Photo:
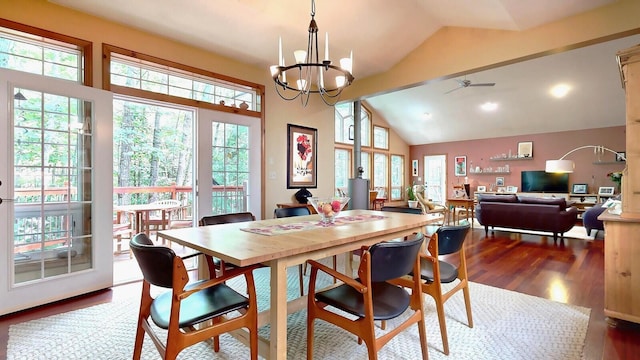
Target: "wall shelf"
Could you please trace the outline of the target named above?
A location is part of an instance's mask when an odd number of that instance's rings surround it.
[[[511,174],[511,172],[509,171],[489,171],[475,172],[471,172],[470,170],[469,174],[478,175],[486,175],[505,174]]]
[[[624,164],[627,162],[625,161],[601,161],[599,162],[594,162],[591,164],[596,165],[605,165],[620,164]]]
[[[490,161],[512,161],[529,160],[533,160],[533,157],[506,157],[504,158],[489,158]]]

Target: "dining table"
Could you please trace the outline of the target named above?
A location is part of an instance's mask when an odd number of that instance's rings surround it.
[[[150,218],[152,212],[160,212],[161,216],[160,219],[168,219],[168,215],[170,212],[180,208],[180,206],[173,204],[151,203],[146,204],[120,205],[114,205],[114,211],[127,213],[132,215],[133,219],[133,227],[135,234],[144,232],[148,237],[150,230],[147,224]],[[167,224],[163,224],[161,228],[166,228]]]
[[[418,232],[425,232],[425,226],[440,221],[441,217],[437,216],[367,210],[347,210],[339,212],[333,224],[321,224],[319,215],[302,216],[187,228],[159,231],[159,237],[180,244],[237,266],[245,266],[260,264],[270,267],[270,308],[259,315],[258,326],[271,324],[270,339],[260,339],[259,350],[261,356],[270,359],[287,359],[287,314],[307,308],[306,295],[287,302],[287,268],[301,264],[310,259],[316,260],[342,254],[349,260],[351,251],[381,242],[403,237]],[[351,261],[345,261],[345,274],[353,275],[353,266]]]

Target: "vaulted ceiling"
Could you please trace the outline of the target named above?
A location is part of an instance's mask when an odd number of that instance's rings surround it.
[[[636,36],[468,75],[465,79],[477,83],[495,82],[495,86],[462,88],[445,94],[459,85],[455,78],[366,98],[367,104],[384,117],[395,131],[410,144],[419,144],[624,125],[624,97],[615,60],[615,51],[640,43],[640,37]],[[616,2],[613,0],[542,0],[532,1],[510,0],[413,0],[390,2],[386,0],[317,0],[316,5],[316,20],[321,34],[329,32],[331,57],[343,57],[354,51],[354,74],[357,79],[387,71],[442,27],[450,26],[521,31]],[[310,18],[311,0],[239,0],[227,1],[191,0],[174,1],[164,0],[49,0],[55,3],[202,48],[243,62],[265,68],[277,62],[277,38],[282,37],[284,54],[306,47],[306,33]],[[572,88],[564,99],[555,99],[548,95],[549,87],[562,81]],[[492,112],[482,112],[477,106],[488,101],[496,103],[498,108]]]

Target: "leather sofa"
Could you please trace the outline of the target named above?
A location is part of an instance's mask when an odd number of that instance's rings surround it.
[[[577,220],[577,209],[573,207],[568,207],[565,198],[541,198],[518,196],[511,194],[478,194],[478,204],[475,209],[476,218],[485,229],[485,235],[488,235],[488,227],[500,227],[539,231],[552,232],[556,241],[558,233],[563,239],[563,234],[574,226]]]

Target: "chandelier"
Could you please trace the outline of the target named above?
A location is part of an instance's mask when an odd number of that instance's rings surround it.
[[[318,41],[317,35],[318,29],[315,19],[315,0],[311,0],[311,20],[308,30],[308,39],[307,50],[298,50],[294,51],[295,64],[286,66],[282,51],[282,38],[279,39],[278,50],[278,64],[270,67],[271,72],[278,95],[285,100],[294,100],[300,97],[303,107],[307,105],[311,94],[319,94],[325,104],[332,106],[338,101],[342,91],[353,82],[354,78],[352,74],[353,52],[350,53],[350,57],[340,59],[340,66],[333,65],[329,57],[329,48],[328,33],[325,34],[325,51],[323,60],[319,62]],[[287,82],[288,76],[292,83]]]

